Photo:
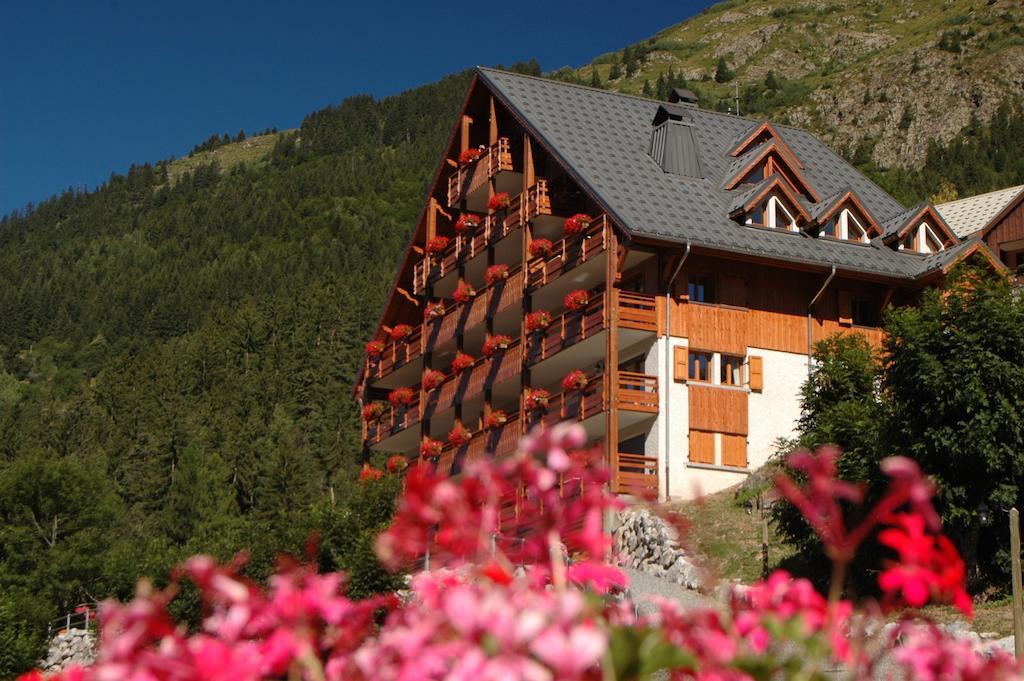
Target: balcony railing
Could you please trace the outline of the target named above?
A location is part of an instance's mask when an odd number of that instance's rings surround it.
[[[516,451],[522,434],[522,427],[518,414],[512,414],[506,423],[496,428],[479,430],[473,433],[469,442],[459,447],[446,444],[436,464],[436,472],[445,475],[458,475],[470,461],[488,458],[502,458]]]
[[[509,171],[513,169],[511,152],[509,139],[503,137],[486,149],[478,160],[472,163],[462,165],[449,176],[447,197],[449,207],[457,207],[464,194],[484,180],[488,180],[501,171]]]
[[[451,340],[461,331],[481,324],[487,316],[493,316],[507,308],[520,302],[522,298],[522,269],[518,267],[507,279],[486,287],[479,291],[471,301],[462,304],[449,302],[449,308],[441,318],[427,321],[424,327],[426,338],[425,346],[428,351],[440,346]]]
[[[393,371],[421,357],[421,328],[415,328],[405,339],[397,341],[389,341],[379,357],[375,359],[367,358],[367,368],[366,375],[368,379],[379,379],[389,374]]]
[[[420,422],[420,408],[418,396],[409,407],[394,408],[389,406],[378,421],[370,424],[364,424],[364,441],[371,446],[379,443],[391,436],[416,425]]]
[[[616,469],[613,473],[613,492],[620,494],[628,494],[640,497],[656,496],[659,488],[658,481],[658,458],[654,457],[618,452]]]
[[[605,293],[592,294],[592,299],[585,309],[573,312],[564,312],[556,316],[545,331],[531,334],[527,356],[527,361],[531,364],[539,362],[573,345],[602,332],[607,326],[607,318],[605,314]]]
[[[657,377],[633,372],[619,371],[616,389],[613,393],[614,404],[619,408],[634,411],[657,413],[659,409],[659,403]]]
[[[551,206],[546,179],[538,179],[535,184],[530,187],[524,192],[519,194],[512,198],[503,223],[504,229],[507,233],[519,228],[524,224],[543,215],[551,215]]]
[[[536,288],[544,285],[572,269],[584,263],[605,251],[607,242],[607,233],[608,221],[606,215],[602,215],[592,221],[589,227],[584,233],[563,238],[555,243],[552,254],[545,258],[534,258],[528,264],[528,283],[531,288]]]
[[[617,303],[618,323],[621,327],[660,333],[659,322],[656,300],[654,296],[615,289],[613,293]]]
[[[457,374],[451,375],[437,388],[429,392],[424,403],[424,413],[427,418],[443,412],[470,395],[479,395],[489,387],[520,374],[522,365],[521,343],[516,342],[504,351],[496,353],[491,357],[480,357],[473,366]]]

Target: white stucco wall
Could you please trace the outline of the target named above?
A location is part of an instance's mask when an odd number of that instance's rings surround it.
[[[807,355],[776,351],[751,347],[748,351],[748,356],[762,356],[764,388],[761,393],[751,392],[749,398],[748,464],[752,470],[762,466],[773,453],[775,440],[781,437],[790,438],[795,436],[801,409],[800,400],[800,390],[807,377]]]

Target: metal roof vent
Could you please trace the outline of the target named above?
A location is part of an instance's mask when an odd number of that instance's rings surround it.
[[[657,162],[664,172],[696,178],[703,178],[703,173],[696,141],[693,132],[693,120],[689,112],[677,106],[661,105],[652,122],[652,129],[648,153]]]
[[[679,104],[686,107],[694,108],[698,108],[698,99],[695,93],[687,89],[679,88],[673,88],[669,94],[669,102],[675,104]]]

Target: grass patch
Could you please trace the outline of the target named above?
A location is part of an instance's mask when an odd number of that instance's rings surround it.
[[[213,150],[200,152],[188,157],[176,159],[168,164],[168,177],[171,184],[175,184],[184,173],[193,171],[198,167],[216,162],[222,172],[228,171],[233,167],[242,163],[257,161],[267,155],[272,149],[280,133],[250,137],[243,141],[226,144]]]
[[[736,580],[748,584],[761,578],[763,569],[762,548],[762,521],[760,513],[755,507],[748,510],[734,500],[735,487],[707,496],[700,500],[680,503],[678,508],[691,525],[690,533],[686,539],[687,545],[705,560],[705,567],[718,578],[731,581]],[[793,555],[793,548],[779,539],[770,523],[768,529],[768,568],[773,569],[783,560]]]

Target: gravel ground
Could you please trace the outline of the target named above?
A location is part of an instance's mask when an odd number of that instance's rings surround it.
[[[647,574],[634,569],[622,569],[630,579],[630,590],[632,598],[638,605],[640,612],[645,613],[653,612],[653,608],[646,596],[655,596],[674,600],[686,607],[706,607],[715,605],[715,601],[709,597],[662,578]]]

